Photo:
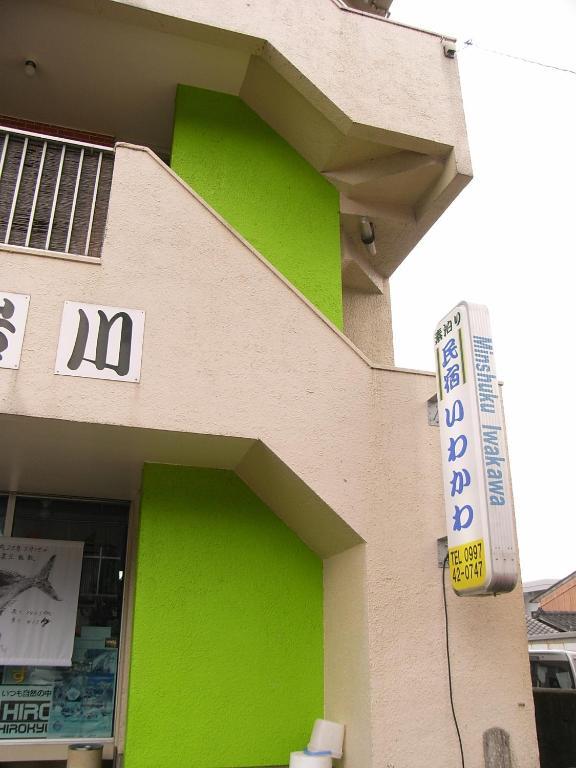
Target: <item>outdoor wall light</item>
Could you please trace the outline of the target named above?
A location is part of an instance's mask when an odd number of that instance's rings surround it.
[[[448,58],[454,59],[456,55],[457,50],[456,49],[456,41],[451,40],[447,40],[443,38],[442,41],[444,55]]]
[[[362,217],[360,223],[360,235],[362,241],[369,251],[372,256],[375,256],[377,252],[375,244],[375,231],[374,224],[366,217]]]
[[[37,69],[37,62],[31,59],[27,59],[24,64],[24,70],[25,74],[29,77],[33,77],[36,73]]]

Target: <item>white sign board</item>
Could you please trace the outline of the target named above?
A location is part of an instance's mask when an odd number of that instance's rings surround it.
[[[19,369],[21,353],[30,300],[30,296],[0,291],[0,368]]]
[[[82,566],[83,542],[59,541],[5,537],[0,537],[0,665],[45,666],[70,666],[74,641],[79,588]]]
[[[49,718],[52,705],[53,685],[0,685],[0,739],[15,739],[46,738],[49,734]]]
[[[517,579],[517,556],[513,507],[504,421],[493,353],[493,346],[488,311],[484,306],[462,302],[443,318],[435,331],[435,355],[445,503],[448,534],[449,564],[452,586],[458,594],[473,595],[511,591]]]
[[[140,378],[145,316],[145,311],[115,307],[79,303],[66,301],[64,305],[55,369],[56,374],[89,378],[107,379],[116,381],[139,382]]]

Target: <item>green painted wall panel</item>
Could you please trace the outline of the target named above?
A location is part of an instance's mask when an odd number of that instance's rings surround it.
[[[314,719],[323,713],[322,561],[230,471],[155,465],[146,465],[143,478],[128,711],[126,768],[214,768],[286,764],[291,750],[305,748]]]
[[[174,170],[193,188],[338,327],[342,328],[342,299],[338,193],[335,188],[238,97],[186,86],[178,86],[176,102],[171,165]]]

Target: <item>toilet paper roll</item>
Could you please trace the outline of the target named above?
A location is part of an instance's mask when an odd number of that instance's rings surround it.
[[[332,759],[330,755],[308,755],[304,752],[293,752],[290,756],[289,768],[331,768],[332,764]]]

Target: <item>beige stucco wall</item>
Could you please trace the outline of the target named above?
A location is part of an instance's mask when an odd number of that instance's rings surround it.
[[[117,153],[107,233],[101,266],[2,251],[0,262],[0,287],[32,296],[20,370],[0,370],[0,396],[4,413],[51,419],[261,440],[327,505],[365,541],[326,560],[326,713],[347,721],[347,768],[444,768],[457,762],[457,744],[449,709],[440,576],[436,561],[436,539],[445,534],[437,430],[427,424],[426,401],[435,389],[432,376],[373,367],[363,355],[148,152],[120,146]],[[482,767],[482,731],[495,725],[510,731],[515,764],[527,768],[538,766],[521,592],[504,597],[482,599],[448,597],[455,697],[469,768]],[[140,385],[58,376],[53,373],[62,306],[66,299],[146,310],[142,375]],[[19,489],[16,470],[13,491]]]
[[[381,365],[392,366],[394,362],[391,309],[389,284],[386,279],[382,293],[366,293],[356,289],[344,288],[343,295],[344,330],[347,337],[373,361]]]
[[[376,451],[374,512],[367,550],[369,603],[374,606],[371,624],[373,707],[376,701],[380,713],[373,735],[374,753],[386,758],[376,765],[412,766],[459,765],[459,753],[449,703],[440,569],[437,564],[436,539],[447,534],[444,520],[438,428],[428,426],[426,401],[434,391],[434,379],[408,373],[375,371],[375,400],[382,405],[376,415]],[[495,725],[510,732],[514,765],[536,768],[539,764],[535,735],[532,696],[526,648],[526,635],[521,588],[506,596],[479,598],[460,598],[453,594],[446,574],[450,639],[455,706],[462,734],[467,765],[483,768],[482,733]],[[384,593],[388,606],[379,612]],[[410,756],[409,742],[418,752]]]
[[[237,95],[336,187],[341,196],[340,209],[350,235],[357,239],[360,216],[369,216],[377,228],[377,253],[371,258],[375,269],[388,278],[470,180],[471,168],[456,59],[445,57],[441,36],[340,8],[333,0],[228,0],[224,2],[177,0],[49,0],[8,0],[0,6],[0,24],[17,31],[6,44],[6,75],[2,83],[3,113],[18,118],[105,134],[150,147],[165,159],[170,158],[174,96],[178,83]],[[349,297],[350,316],[368,317],[361,311],[368,302],[379,306],[373,311],[381,316],[386,302],[375,298],[359,304],[353,294]],[[26,77],[20,62],[31,54],[41,63],[36,78]],[[391,361],[380,344],[376,357],[380,362]],[[356,337],[357,323],[350,335]]]
[[[118,5],[129,5],[206,25],[213,28],[254,36],[268,42],[272,48],[263,54],[273,60],[274,68],[287,72],[294,66],[303,76],[298,78],[300,88],[305,89],[311,101],[330,101],[333,105],[328,111],[338,123],[346,116],[354,123],[404,136],[405,148],[410,149],[410,137],[417,137],[456,148],[457,163],[460,173],[470,173],[470,163],[460,91],[457,62],[443,55],[441,36],[409,28],[386,21],[344,11],[330,0],[250,0],[228,0],[224,3],[216,3],[211,0],[196,0],[193,4],[186,0],[118,0]],[[365,128],[364,137],[370,139],[370,128]]]

